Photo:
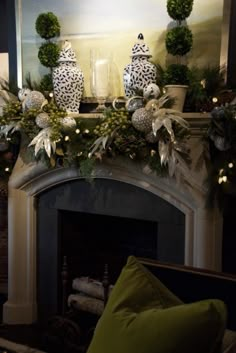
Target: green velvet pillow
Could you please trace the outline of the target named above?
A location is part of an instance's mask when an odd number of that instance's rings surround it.
[[[226,309],[223,302],[216,299],[206,300],[189,304],[184,304],[173,294],[153,275],[133,257],[131,256],[122,271],[113,289],[105,309],[98,323],[91,343],[87,353],[207,353],[215,352],[217,344],[223,335],[226,321]]]

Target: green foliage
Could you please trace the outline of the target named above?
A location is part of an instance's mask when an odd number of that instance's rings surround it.
[[[163,79],[165,84],[176,84],[187,85],[189,84],[189,80],[190,72],[187,66],[186,65],[178,64],[173,64],[169,65],[164,73],[164,75]]]
[[[52,68],[57,66],[60,52],[60,50],[57,44],[56,43],[48,42],[43,44],[42,44],[39,49],[38,56],[39,59],[41,64],[46,67]]]
[[[36,20],[35,27],[37,32],[42,38],[46,39],[50,39],[52,38],[60,35],[60,25],[58,19],[52,12],[47,12],[49,13],[43,13],[38,16]]]
[[[207,96],[211,97],[218,94],[220,90],[221,90],[226,87],[225,86],[225,78],[224,80],[226,70],[225,66],[207,66],[202,69],[202,79],[204,80],[204,84]]]
[[[187,27],[183,26],[179,26],[169,30],[166,35],[166,41],[165,39],[166,47],[167,51],[174,56],[183,56],[188,53],[191,49],[193,44],[193,39],[191,30]]]
[[[208,176],[206,182],[208,189],[208,206],[211,207],[217,203],[220,209],[223,211],[228,195],[236,195],[236,133],[236,105],[230,105],[225,107],[217,107],[212,110],[211,115],[211,119],[207,131],[204,155],[207,168],[208,168]]]
[[[193,0],[167,0],[167,11],[170,17],[175,20],[178,21],[182,21],[189,17],[190,13],[191,14],[193,6]]]
[[[40,82],[40,90],[43,92],[52,92],[53,90],[53,84],[52,75],[51,73],[49,74],[44,75]]]

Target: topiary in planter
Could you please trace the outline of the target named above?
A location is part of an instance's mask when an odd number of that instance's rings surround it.
[[[35,26],[37,32],[41,37],[45,39],[49,39],[60,35],[60,25],[57,18],[52,12],[47,12],[49,13],[43,13],[38,16],[36,21]]]
[[[193,42],[193,38],[191,30],[187,27],[179,26],[181,27],[176,27],[169,30],[166,36],[166,46],[168,53],[172,54],[174,56],[183,56],[189,52],[191,50]]]
[[[60,35],[60,25],[57,16],[51,12],[46,13],[41,13],[37,18],[35,24],[35,28],[40,37],[47,41],[41,45],[38,52],[38,57],[41,64],[46,67],[49,68],[51,72],[43,77],[40,83],[40,86],[43,91],[49,91],[53,90],[52,73],[52,69],[58,65],[58,62],[60,51],[59,45],[56,43],[51,41],[51,39]]]

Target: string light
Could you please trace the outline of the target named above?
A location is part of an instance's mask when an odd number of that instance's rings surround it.
[[[77,156],[79,157],[84,153],[81,151],[79,152],[78,152]]]
[[[222,179],[223,182],[227,182],[227,176],[223,176]]]
[[[9,166],[8,168],[7,166],[5,169],[5,172],[9,172],[10,170]]]
[[[77,134],[81,133],[80,132],[80,129],[76,129],[75,132]]]
[[[150,152],[150,155],[153,157],[156,153],[156,151],[152,149]]]
[[[85,129],[84,132],[85,134],[89,134],[90,130],[89,132],[89,129]]]
[[[232,162],[228,164],[229,169],[230,168],[234,168],[232,167],[234,166]]]
[[[224,171],[224,169],[220,169],[219,174],[220,175],[222,175]]]
[[[217,103],[218,102],[218,98],[217,97],[213,97],[212,100],[213,103]]]
[[[66,141],[70,141],[68,140],[70,139],[68,135],[66,136],[65,136],[64,140]]]
[[[223,181],[224,183],[227,182],[228,179],[226,175],[223,176],[218,178],[218,182],[220,185]]]
[[[204,89],[206,86],[206,80],[204,79],[200,81],[201,84]]]

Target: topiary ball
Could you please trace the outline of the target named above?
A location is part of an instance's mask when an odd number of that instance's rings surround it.
[[[182,56],[186,54],[191,50],[193,43],[193,36],[191,31],[188,27],[184,26],[180,26],[182,27],[175,27],[169,30],[166,35],[166,39],[165,42],[167,51],[174,56],[178,56],[176,55]]]
[[[41,45],[39,49],[38,56],[39,59],[41,64],[46,67],[55,67],[58,65],[58,61],[60,52],[60,50],[57,44],[56,43],[48,42],[50,43],[45,43]]]
[[[40,88],[43,92],[47,92],[48,90],[48,92],[53,91],[53,85],[52,76],[51,74],[47,74],[43,76],[40,82]]]
[[[192,11],[193,5],[194,0],[167,0],[167,11],[170,17],[175,20],[177,21],[181,21],[185,19],[189,16]]]
[[[36,20],[35,27],[37,32],[41,37],[45,39],[49,39],[60,35],[60,25],[58,19],[52,12],[47,12],[49,13],[43,13],[38,16]]]
[[[190,79],[190,72],[189,68],[185,65],[181,64],[170,64],[165,71],[163,77],[163,81],[165,85],[174,84],[189,85]]]

